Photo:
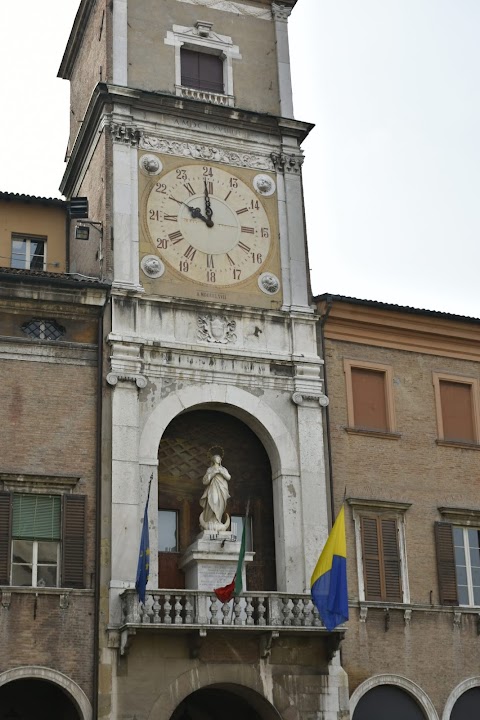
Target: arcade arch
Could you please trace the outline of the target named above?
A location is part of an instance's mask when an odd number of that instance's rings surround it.
[[[369,678],[356,688],[350,699],[350,711],[352,720],[382,720],[386,712],[391,720],[438,720],[438,715],[432,702],[428,696],[420,687],[405,677],[389,674],[377,675]]]

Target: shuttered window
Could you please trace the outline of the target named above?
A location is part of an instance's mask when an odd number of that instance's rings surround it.
[[[181,49],[181,84],[186,87],[189,87],[216,93],[224,93],[223,72],[223,62],[221,58],[215,55],[185,49]]]
[[[472,385],[465,383],[453,382],[441,379],[439,384],[440,390],[441,408],[443,428],[443,439],[447,440],[469,442],[475,442],[476,438],[474,420],[472,396]]]
[[[385,373],[380,371],[357,367],[352,367],[351,372],[351,377],[353,397],[354,427],[373,430],[388,431],[388,427],[386,403]]]
[[[0,585],[30,586],[37,587],[84,587],[85,525],[85,497],[76,495],[61,496],[33,494],[14,494],[3,491],[0,495]]]
[[[445,605],[480,606],[480,532],[479,528],[453,526],[449,523],[438,521],[435,525],[435,533],[440,602]]]
[[[379,516],[362,516],[360,525],[361,529],[365,593],[365,600],[402,602],[402,590],[401,567],[397,533],[397,520],[393,518],[387,518]]]

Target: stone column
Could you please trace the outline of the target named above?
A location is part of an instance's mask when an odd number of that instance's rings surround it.
[[[272,2],[272,12],[275,25],[275,29],[277,53],[277,63],[279,83],[280,107],[280,114],[282,117],[293,118],[294,115],[293,110],[292,91],[288,34],[288,19],[291,13],[292,8],[280,3]]]

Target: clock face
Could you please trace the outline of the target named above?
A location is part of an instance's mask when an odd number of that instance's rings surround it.
[[[240,284],[261,272],[269,255],[271,244],[271,229],[268,217],[259,195],[237,176],[216,166],[195,164],[180,166],[158,177],[147,197],[145,222],[153,248],[167,266],[183,278],[209,286],[230,286]]]

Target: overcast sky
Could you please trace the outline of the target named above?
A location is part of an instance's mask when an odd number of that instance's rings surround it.
[[[478,282],[480,262],[480,99],[478,72],[480,65],[480,0],[299,0],[290,20],[291,54],[296,117],[317,125],[305,143],[304,183],[313,293],[328,292],[480,317]],[[55,78],[79,0],[24,0],[16,4],[0,2],[0,56],[2,99],[0,122],[0,190],[44,196],[57,196],[67,142],[68,82]]]

